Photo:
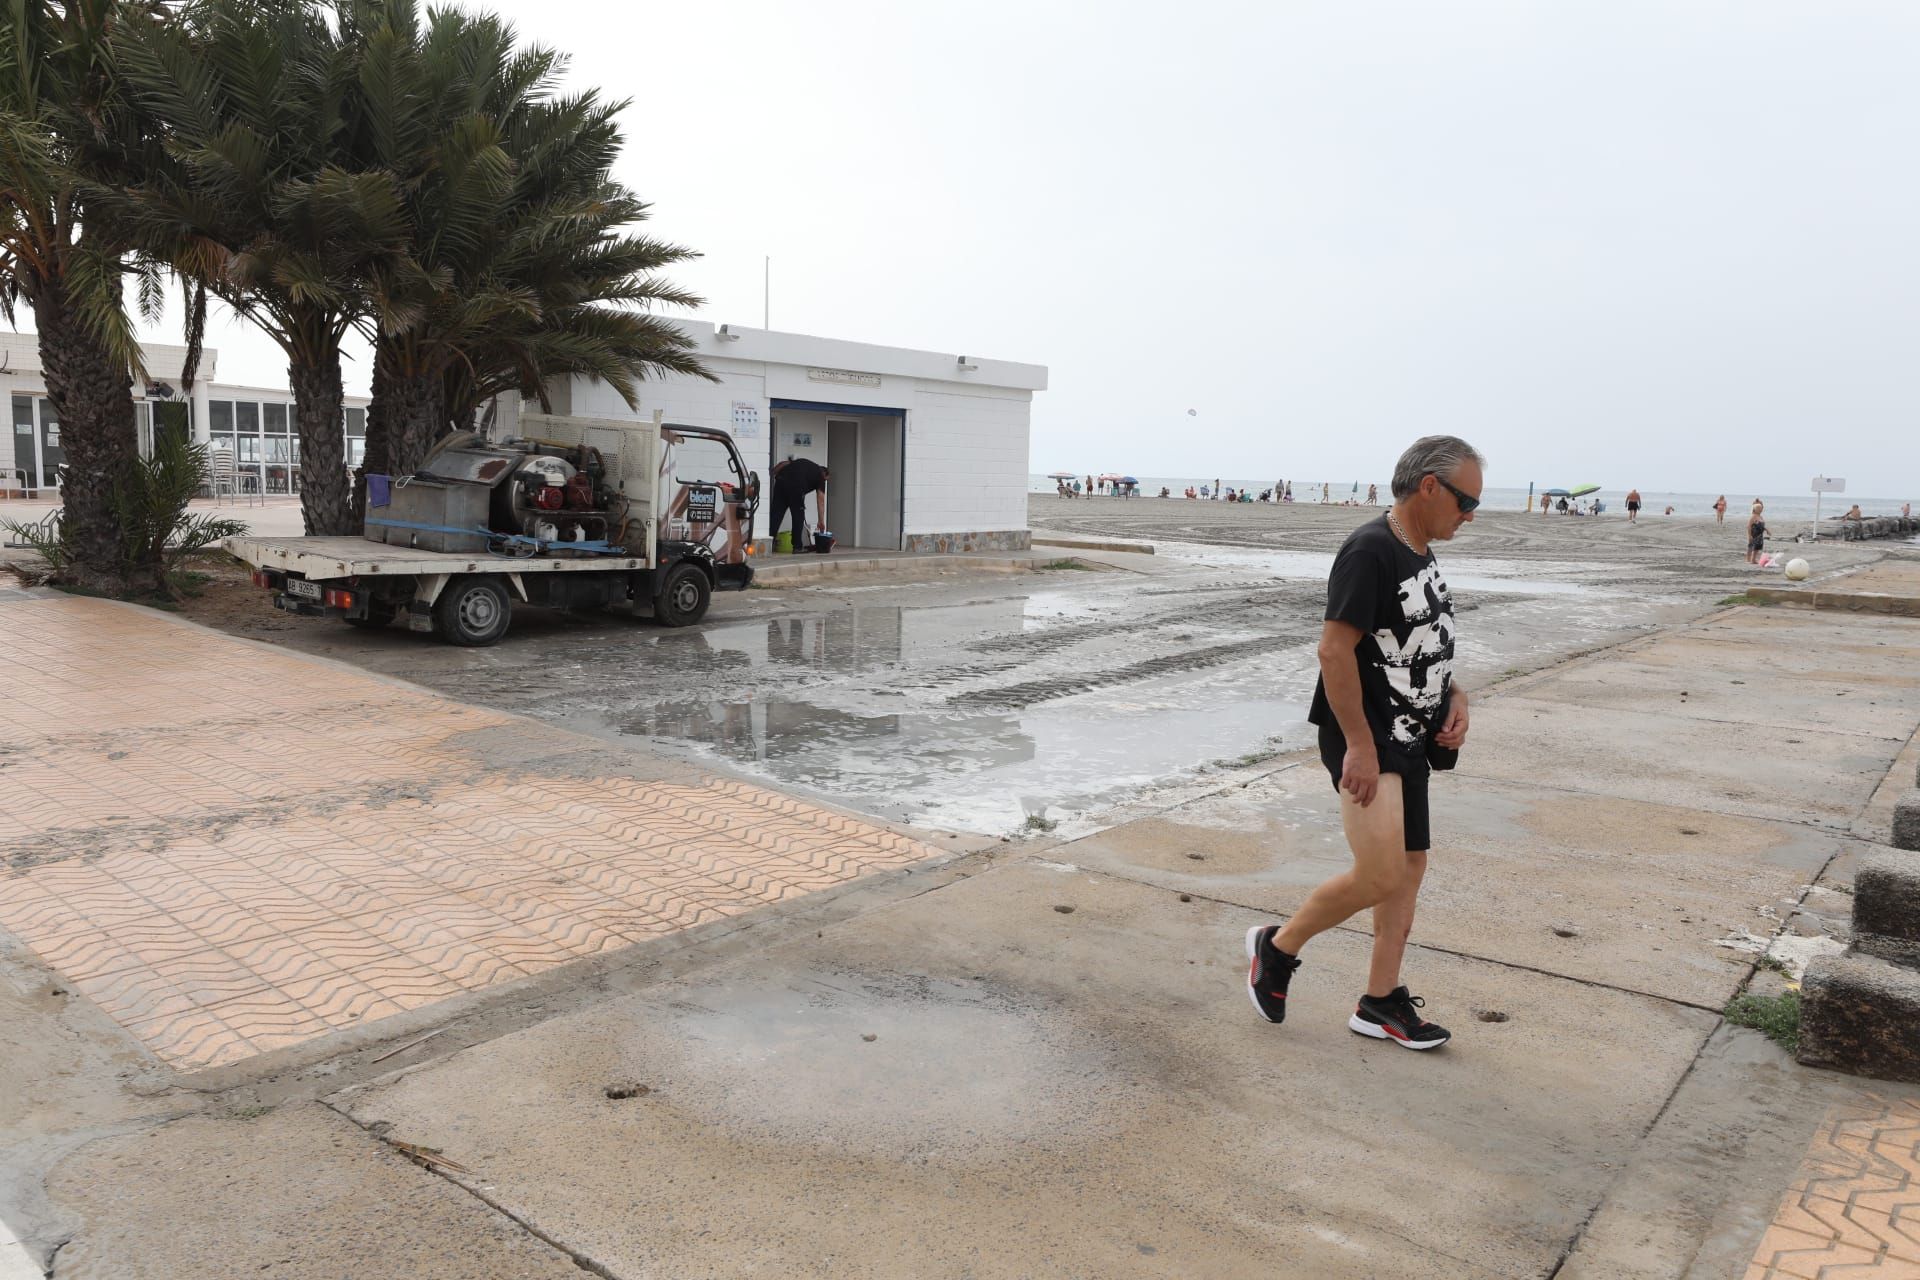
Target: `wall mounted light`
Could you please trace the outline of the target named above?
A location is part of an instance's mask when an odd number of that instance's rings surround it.
[[[978,364],[970,361],[968,357],[964,355],[960,355],[957,360],[957,367],[962,371],[974,371],[978,369]]]
[[[732,331],[729,324],[721,324],[718,328],[715,335],[717,339],[726,340],[738,340],[742,335],[736,332]]]

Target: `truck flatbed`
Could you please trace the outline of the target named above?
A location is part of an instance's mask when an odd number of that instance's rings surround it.
[[[605,555],[516,557],[467,552],[440,552],[388,545],[353,536],[268,538],[243,536],[223,539],[223,549],[251,566],[295,573],[314,580],[395,575],[520,574],[646,569],[646,557]]]

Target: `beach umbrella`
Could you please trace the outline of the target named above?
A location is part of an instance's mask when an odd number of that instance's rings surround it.
[[[1123,477],[1117,473],[1103,473],[1098,476],[1098,480],[1110,482],[1123,480]]]
[[[1048,473],[1046,478],[1050,478],[1058,480],[1076,479],[1080,473],[1071,472],[1057,471],[1056,472]]]
[[[1568,496],[1573,497],[1585,496],[1599,491],[1601,486],[1594,484],[1577,486],[1568,491]]]
[[[1131,484],[1135,484],[1139,483],[1136,477],[1128,476],[1123,476],[1119,478],[1121,483]]]
[[[1547,489],[1542,491],[1542,496],[1551,498],[1560,497],[1569,497],[1574,496],[1569,490],[1562,488]]]

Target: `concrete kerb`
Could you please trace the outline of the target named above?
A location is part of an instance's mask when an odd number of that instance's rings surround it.
[[[1886,593],[1855,591],[1810,590],[1799,588],[1755,586],[1748,589],[1747,596],[1753,603],[1920,618],[1920,598]]]
[[[788,557],[780,557],[781,563],[768,564],[764,558],[755,562],[755,586],[778,587],[830,579],[858,578],[899,579],[942,575],[956,570],[1015,573],[1040,571],[1045,558],[1034,555],[931,554],[894,556],[872,559],[850,556],[790,557],[799,563],[787,563]]]
[[[1920,850],[1920,787],[1908,791],[1894,805],[1890,843],[1901,850]]]
[[[1096,551],[1118,552],[1148,555],[1156,554],[1152,543],[1136,543],[1117,540],[1105,540],[1036,535],[1031,540],[1035,547],[1043,546]]]
[[[1920,967],[1920,855],[1902,851],[1875,851],[1862,857],[1856,870],[1852,915],[1855,948],[1860,952],[1905,965]]]
[[[1809,963],[1803,982],[1798,1061],[1804,1065],[1829,1068],[1853,1074],[1900,1081],[1920,1082],[1920,1039],[1912,1031],[1920,1022],[1920,972],[1874,956],[1849,952],[1845,955],[1820,957]]]

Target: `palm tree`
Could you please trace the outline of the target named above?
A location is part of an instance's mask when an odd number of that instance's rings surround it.
[[[147,166],[113,209],[118,224],[146,251],[253,321],[281,347],[288,360],[301,451],[304,524],[309,535],[354,532],[344,453],[341,341],[367,318],[366,282],[405,252],[409,238],[399,186],[392,172],[364,165],[354,149],[356,121],[361,117],[360,51],[311,0],[205,0],[175,16],[131,23],[118,39],[119,58],[130,93],[168,138],[165,162]]]
[[[0,313],[12,324],[20,301],[32,310],[48,397],[60,420],[66,465],[62,481],[65,565],[60,577],[73,585],[119,594],[129,585],[123,539],[112,509],[113,494],[138,456],[131,380],[140,367],[140,348],[122,299],[127,247],[95,213],[78,169],[101,155],[137,153],[143,141],[121,99],[111,56],[111,40],[126,12],[116,0],[10,0],[0,7]],[[150,311],[158,305],[154,279],[142,277],[142,299]]]
[[[378,327],[373,407],[369,415],[368,470],[411,471],[450,424],[470,422],[482,401],[509,389],[544,398],[544,379],[582,371],[604,377],[633,405],[639,378],[662,370],[708,376],[681,330],[632,307],[699,304],[700,299],[657,277],[659,269],[697,256],[685,249],[618,230],[646,218],[647,207],[609,176],[622,142],[615,118],[626,104],[602,102],[596,91],[557,99],[551,90],[565,60],[545,47],[517,49],[513,27],[493,17],[433,9],[419,31],[410,0],[359,7],[380,22],[367,41],[362,81],[370,114],[367,132],[382,163],[400,175],[413,236],[410,254],[376,273],[371,293]]]

